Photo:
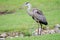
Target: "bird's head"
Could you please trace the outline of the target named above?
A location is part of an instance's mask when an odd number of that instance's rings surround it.
[[[27,7],[27,10],[30,10],[31,8],[31,4],[29,2],[25,2],[22,6],[21,8],[25,9],[23,8]]]
[[[25,6],[29,7],[30,6],[32,5],[28,2],[25,2]]]
[[[26,7],[30,7],[32,5],[28,2],[26,2],[22,5],[21,5],[20,9],[24,9]]]

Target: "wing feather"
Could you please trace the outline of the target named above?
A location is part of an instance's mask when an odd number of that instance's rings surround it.
[[[46,22],[46,19],[42,12],[43,11],[41,11],[37,9],[35,9],[34,12],[33,16],[40,21],[45,22]]]

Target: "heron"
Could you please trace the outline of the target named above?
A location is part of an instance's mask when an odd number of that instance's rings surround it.
[[[32,18],[34,20],[38,23],[38,35],[40,35],[41,35],[42,31],[42,25],[42,24],[47,25],[48,25],[48,23],[42,11],[36,8],[32,8],[32,4],[31,6],[30,2],[25,2],[25,4],[23,4],[27,7],[27,11],[28,15],[30,15]],[[39,34],[39,27],[40,29],[41,28],[40,34]],[[41,27],[40,28],[39,25],[41,25]]]

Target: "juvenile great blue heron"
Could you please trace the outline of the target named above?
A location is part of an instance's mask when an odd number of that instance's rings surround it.
[[[27,3],[26,1],[25,6],[29,7],[27,9],[28,14],[38,23],[38,25],[40,24],[41,25],[41,29],[40,34],[39,34],[39,25],[38,27],[38,35],[40,35],[41,35],[42,29],[42,24],[47,25],[48,25],[48,24],[45,17],[42,12],[41,10],[34,8],[33,9],[31,5],[28,1]]]

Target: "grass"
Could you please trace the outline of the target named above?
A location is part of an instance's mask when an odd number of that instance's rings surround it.
[[[4,32],[7,31],[5,32],[14,31],[20,31],[25,32],[30,31],[31,33],[31,30],[33,30],[38,27],[35,21],[27,14],[26,9],[27,8],[25,8],[21,10],[22,9],[19,10],[20,7],[27,1],[29,1],[32,5],[33,7],[37,7],[37,8],[42,10],[47,20],[49,25],[47,25],[51,28],[53,28],[55,24],[60,24],[60,0],[0,0],[0,11],[9,10],[14,10],[12,9],[16,10],[16,12],[12,14],[10,14],[0,15],[0,32]],[[34,29],[32,29],[32,28],[33,28]]]
[[[48,34],[50,35],[46,34],[48,35],[37,36],[25,37],[21,38],[23,37],[14,38],[10,39],[12,38],[8,38],[5,40],[60,40],[60,34]]]
[[[27,14],[26,9],[27,8],[22,9],[18,9],[27,1],[29,1],[32,5],[32,6],[42,10],[47,20],[49,25],[47,25],[51,28],[53,28],[55,24],[60,24],[60,0],[0,0],[0,11],[11,10],[16,10],[16,12],[12,14],[10,14],[0,15],[0,32],[5,32],[16,31],[25,32],[27,35],[27,33],[31,33],[32,31],[38,27],[38,26],[34,20]],[[13,39],[8,38],[5,40],[32,40],[30,39],[35,40],[60,40],[60,34],[52,34],[50,35],[51,34],[47,35],[37,36],[33,37],[35,36],[20,38],[22,37],[15,38],[11,38]]]

